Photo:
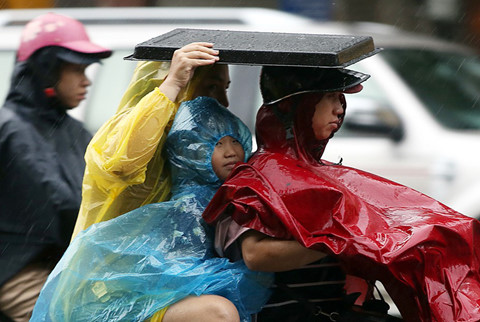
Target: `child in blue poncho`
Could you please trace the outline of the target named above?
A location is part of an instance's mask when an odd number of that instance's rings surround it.
[[[230,263],[227,259],[215,257],[213,246],[213,233],[200,216],[218,188],[234,167],[235,163],[247,160],[251,151],[251,136],[247,127],[236,117],[214,99],[200,96],[194,100],[185,102],[180,106],[167,139],[166,150],[173,177],[172,196],[171,201],[147,205],[108,221],[95,224],[78,235],[74,240],[48,279],[35,306],[32,321],[121,321],[170,320],[181,319],[181,312],[176,312],[174,303],[200,297],[215,296],[234,304],[241,321],[250,321],[250,315],[260,310],[268,298],[271,275],[249,271],[243,262]],[[199,316],[198,321],[205,317]]]

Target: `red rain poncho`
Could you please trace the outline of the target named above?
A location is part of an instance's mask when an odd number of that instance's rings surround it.
[[[247,164],[238,166],[217,193],[205,211],[204,218],[208,223],[214,223],[227,213],[239,224],[281,239],[296,239],[305,246],[336,255],[347,273],[369,280],[380,280],[393,299],[406,321],[480,321],[480,299],[479,248],[480,226],[477,220],[463,215],[427,196],[412,189],[363,171],[335,164],[319,161],[328,140],[321,142],[315,141],[311,125],[315,101],[304,100],[297,109],[291,102],[296,98],[290,98],[274,105],[263,106],[257,116],[256,130],[259,149]]]

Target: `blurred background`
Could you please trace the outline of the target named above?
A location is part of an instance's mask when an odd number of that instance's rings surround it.
[[[21,30],[25,23],[41,12],[30,10],[7,10],[20,9],[48,8],[75,17],[84,23],[93,41],[115,50],[114,54],[100,66],[89,67],[89,77],[94,80],[86,101],[72,112],[93,134],[115,111],[118,103],[129,81],[136,63],[122,59],[130,54],[137,43],[179,27],[237,30],[371,35],[377,46],[385,49],[379,54],[354,64],[351,68],[371,75],[362,92],[348,96],[348,115],[341,130],[328,146],[323,158],[335,162],[343,158],[343,164],[366,170],[416,189],[469,216],[480,218],[480,140],[480,0],[166,0],[0,0],[0,103],[6,98]],[[261,104],[261,97],[258,90],[259,66],[230,66],[232,85],[229,90],[230,108],[254,131],[256,111]],[[141,8],[115,8],[111,7],[145,7]]]
[[[270,8],[304,15],[317,20],[356,21],[365,21],[387,23],[403,29],[436,36],[480,49],[480,1],[475,0],[354,0],[236,0],[0,0],[0,9],[31,8],[94,7],[127,6],[150,6],[162,7],[166,6],[239,7],[259,7]]]

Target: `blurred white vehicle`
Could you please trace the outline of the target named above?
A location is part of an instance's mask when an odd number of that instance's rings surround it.
[[[122,58],[132,53],[136,44],[177,28],[189,28],[258,31],[300,32],[312,24],[310,20],[283,12],[259,8],[231,8],[147,7],[143,8],[125,7],[115,7],[113,8],[69,8],[0,10],[0,66],[2,66],[2,74],[0,78],[0,101],[2,105],[8,90],[10,77],[14,62],[14,53],[20,41],[20,34],[23,27],[29,20],[41,14],[52,11],[73,17],[81,21],[86,26],[88,34],[93,41],[114,50],[112,57],[104,61],[100,69],[98,65],[88,69],[88,74],[94,81],[85,103],[72,111],[73,116],[84,121],[88,129],[94,133],[115,111],[118,103],[129,82],[136,63]],[[252,119],[249,115],[256,112],[259,98],[257,80],[259,68],[250,69],[232,65],[231,70],[232,83],[230,92],[238,94],[230,98],[234,110],[238,111],[237,115]],[[258,101],[245,100],[245,97],[252,97]]]
[[[94,132],[113,114],[132,74],[135,63],[122,58],[133,52],[134,45],[175,28],[196,28],[313,33],[372,35],[377,46],[386,48],[381,52],[350,67],[373,75],[364,85],[362,93],[347,96],[348,107],[345,125],[328,146],[324,158],[334,162],[343,159],[343,164],[363,169],[412,187],[441,201],[466,215],[480,217],[480,165],[476,163],[480,158],[480,63],[478,55],[460,46],[400,31],[390,26],[361,23],[320,23],[278,11],[256,8],[117,8],[55,9],[55,11],[75,17],[85,24],[93,41],[113,49],[116,53],[99,68],[95,65],[88,71],[94,81],[86,102],[73,111],[74,116],[84,121],[88,129]],[[28,20],[48,10],[0,10],[0,63],[2,70],[0,81],[0,99],[2,103],[6,94],[21,29]],[[229,94],[231,109],[253,129],[256,111],[261,103],[258,87],[259,67],[243,66],[231,66],[232,85]]]

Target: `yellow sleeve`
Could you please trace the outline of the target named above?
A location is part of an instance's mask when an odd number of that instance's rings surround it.
[[[172,122],[178,106],[167,98],[159,89],[155,88],[152,92],[143,97],[135,107],[130,110],[117,114],[98,131],[87,148],[86,157],[87,167],[91,170],[95,167],[100,173],[90,175],[99,175],[98,179],[104,176],[108,176],[108,185],[113,181],[121,181],[128,185],[142,183],[145,179],[146,166],[152,158],[162,137],[167,134],[165,130],[167,125]],[[97,180],[101,186],[101,180]]]
[[[161,152],[167,135],[176,113],[178,105],[168,99],[159,89],[155,89],[146,95],[132,108],[120,111],[99,129],[90,143],[85,156],[86,166],[82,187],[82,202],[72,238],[92,224],[111,219],[140,206],[146,202],[159,202],[165,200],[169,194],[170,184],[169,177],[164,166],[164,158]]]

